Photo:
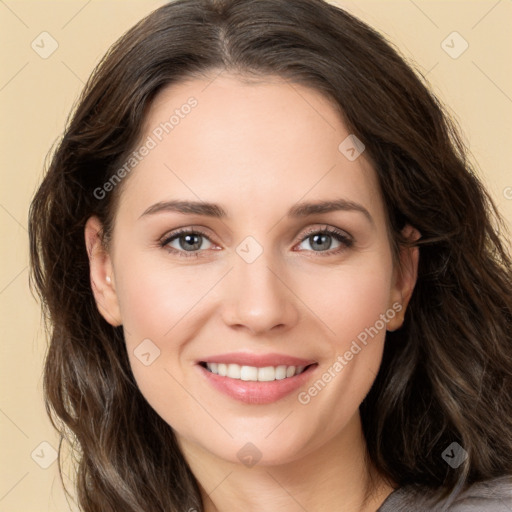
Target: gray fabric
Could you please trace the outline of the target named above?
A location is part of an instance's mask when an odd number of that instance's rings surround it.
[[[506,512],[512,512],[512,475],[476,483],[460,493],[456,493],[437,505],[433,504],[432,498],[433,490],[419,486],[407,486],[397,489],[389,495],[376,512]]]

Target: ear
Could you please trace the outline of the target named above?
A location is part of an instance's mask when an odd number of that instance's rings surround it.
[[[96,216],[91,216],[86,223],[84,233],[90,268],[90,276],[91,286],[99,312],[105,319],[109,323],[114,326],[118,326],[122,324],[120,312],[115,286],[115,279],[113,273],[113,266],[109,252],[105,248],[101,236],[103,225]]]
[[[390,301],[389,308],[397,312],[394,318],[390,319],[387,325],[387,331],[393,331],[399,329],[403,323],[406,310],[414,289],[417,279],[419,256],[419,247],[401,247],[399,254],[399,264],[395,265],[392,287],[390,291]],[[415,241],[421,237],[419,231],[407,224],[402,231],[403,236],[410,241]]]

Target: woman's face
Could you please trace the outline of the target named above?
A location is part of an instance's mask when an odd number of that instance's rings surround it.
[[[132,370],[142,394],[161,417],[175,430],[180,442],[231,462],[246,463],[246,451],[262,465],[293,461],[328,442],[358,422],[358,408],[373,383],[381,361],[386,330],[399,328],[414,283],[417,252],[402,254],[405,270],[402,275],[394,265],[386,228],[385,211],[375,173],[330,102],[314,90],[277,79],[248,84],[223,74],[212,80],[197,80],[168,87],[157,96],[147,117],[144,134],[130,165],[120,175],[124,180],[109,252],[102,252],[96,235],[100,226],[96,218],[89,219],[85,234],[91,254],[91,275],[99,309],[110,323],[123,326]],[[206,361],[217,363],[217,376],[203,366]],[[323,202],[334,207],[312,207]],[[192,232],[175,236],[178,229]]]

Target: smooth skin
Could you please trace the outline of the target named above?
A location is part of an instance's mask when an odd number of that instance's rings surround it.
[[[375,172],[364,153],[352,162],[337,148],[349,134],[335,106],[318,91],[271,76],[251,83],[225,72],[169,86],[158,94],[146,118],[141,143],[192,96],[198,103],[142,160],[124,180],[110,247],[106,248],[100,242],[101,223],[93,216],[86,223],[85,238],[90,258],[92,286],[100,313],[113,325],[123,325],[130,362],[139,389],[156,412],[173,428],[183,453],[199,483],[206,512],[313,511],[374,512],[393,490],[364,458],[365,444],[358,407],[372,386],[380,365],[387,330],[399,329],[417,278],[418,248],[402,249],[399,265],[393,260],[383,201]],[[349,348],[356,337],[396,304],[403,308],[307,405],[300,404],[296,391],[272,404],[246,404],[220,393],[206,382],[196,363],[204,357],[230,352],[280,353],[318,361],[317,379]],[[145,214],[153,205],[172,200],[213,202],[228,213],[222,218],[164,210]],[[287,215],[288,210],[299,203],[341,199],[359,207],[294,218]],[[161,351],[151,365],[144,365],[133,352],[147,338]],[[261,453],[261,459],[252,468],[244,465],[236,453],[250,441]],[[251,237],[263,252],[249,264],[236,250]],[[160,242],[179,228],[201,229],[204,235],[176,238],[163,247]],[[314,235],[327,228],[340,231],[352,241],[348,245],[328,235],[323,246]],[[405,235],[416,239],[420,234],[407,225]]]

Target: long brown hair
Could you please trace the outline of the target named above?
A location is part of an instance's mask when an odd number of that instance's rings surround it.
[[[198,484],[180,451],[172,430],[147,403],[138,390],[129,365],[121,327],[110,326],[99,313],[91,289],[88,258],[84,241],[84,224],[94,214],[103,222],[106,240],[111,230],[122,183],[100,200],[94,192],[113,176],[137,143],[150,102],[164,86],[219,69],[245,76],[279,76],[322,92],[337,105],[346,125],[363,143],[377,173],[388,214],[394,249],[405,243],[399,233],[406,222],[421,232],[418,281],[402,329],[388,334],[381,368],[360,409],[369,457],[382,474],[399,485],[416,484],[431,488],[440,499],[461,486],[512,472],[512,276],[510,255],[499,230],[505,227],[493,203],[475,173],[455,128],[423,80],[380,34],[339,8],[320,0],[177,0],[162,6],[133,27],[109,50],[86,84],[31,205],[29,223],[31,259],[31,281],[42,300],[51,339],[43,373],[47,411],[64,439],[70,442],[77,460],[76,486],[79,505],[87,512],[203,510]],[[443,461],[441,454],[454,441],[469,454],[464,463],[454,469]]]

